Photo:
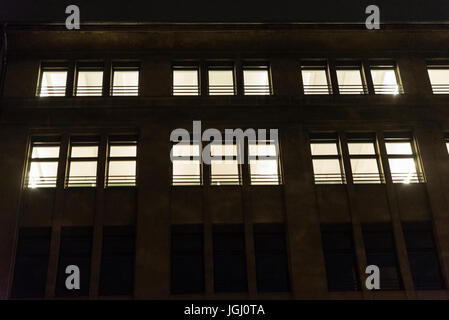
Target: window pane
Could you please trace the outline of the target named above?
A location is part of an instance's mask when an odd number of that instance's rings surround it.
[[[200,148],[198,145],[182,144],[175,144],[177,145],[173,145],[173,156],[176,157],[199,156],[200,154]]]
[[[135,70],[123,71],[115,70],[113,73],[113,87],[112,96],[138,96],[139,75],[139,71]]]
[[[208,70],[209,86],[209,95],[234,95],[234,87],[233,70]]]
[[[375,151],[374,144],[372,143],[355,143],[349,142],[351,143],[348,143],[349,154],[352,155],[375,155]]]
[[[375,159],[350,159],[354,183],[380,183],[380,178],[377,160]]]
[[[328,84],[327,73],[325,69],[317,69],[315,70],[303,69],[302,72],[303,85],[304,89],[304,94],[329,94],[329,88]]]
[[[237,146],[235,145],[230,144],[226,144],[224,145],[211,145],[211,155],[214,156],[236,156],[237,154]]]
[[[415,163],[414,159],[389,159],[389,164],[393,182],[398,183],[406,183],[419,182]]]
[[[173,70],[173,95],[199,95],[198,76],[198,70]]]
[[[336,70],[340,94],[365,94],[360,70],[355,69],[353,70]]]
[[[371,69],[371,73],[373,81],[375,93],[378,94],[399,94],[399,89],[396,77],[396,73],[394,69]]]
[[[313,169],[316,183],[342,183],[342,177],[340,163],[339,159],[313,159]]]
[[[278,160],[250,160],[250,167],[251,183],[252,185],[263,184],[274,184],[276,185],[280,183],[279,179],[278,164]]]
[[[249,155],[252,156],[275,156],[277,155],[276,150],[276,146],[274,143],[268,144],[249,144]]]
[[[137,151],[137,146],[116,146],[112,145],[110,148],[110,157],[136,157]]]
[[[58,162],[32,162],[30,166],[28,186],[30,188],[52,187],[56,187],[56,182],[58,166]]]
[[[136,161],[110,161],[109,163],[108,186],[131,186],[135,185],[136,175]]]
[[[211,160],[211,179],[213,185],[228,185],[226,184],[232,185],[239,184],[239,175],[238,164],[237,160]]]
[[[97,161],[85,161],[73,162],[73,160],[70,164],[69,176],[69,180],[68,185],[70,187],[80,186],[81,187],[96,187]]]
[[[327,155],[339,155],[337,145],[336,143],[311,143],[311,150],[312,156]]]
[[[72,146],[71,153],[71,157],[74,158],[80,158],[97,157],[98,155],[98,146]]]
[[[67,77],[67,71],[43,71],[42,76],[39,96],[43,97],[48,96],[65,96]]]
[[[58,158],[59,156],[59,152],[60,148],[59,146],[49,147],[50,146],[41,147],[33,146],[32,153],[32,159],[43,158]]]
[[[78,71],[77,88],[76,96],[101,96],[102,94],[103,75],[103,71]]]
[[[244,80],[244,95],[268,95],[271,93],[270,86],[268,70],[243,70]]]
[[[433,69],[428,69],[428,72],[432,88],[434,94],[445,94],[449,93],[449,69],[435,69],[431,68]]]
[[[200,168],[200,160],[173,160],[173,185],[198,185],[201,183]]]
[[[396,142],[392,143],[390,142],[385,143],[386,147],[387,154],[392,155],[411,155],[413,154],[411,144],[410,142]]]

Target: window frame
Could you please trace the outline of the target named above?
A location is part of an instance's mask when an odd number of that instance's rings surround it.
[[[67,63],[58,64],[54,63],[42,63],[40,67],[39,74],[38,83],[36,91],[36,97],[43,98],[67,97],[68,84],[69,80],[70,68]],[[56,92],[56,95],[49,94],[47,88],[47,95],[42,96],[42,87],[43,77],[45,72],[53,72],[51,71],[58,72],[66,72],[66,82],[64,86],[62,95],[62,85],[61,88],[56,90],[61,90],[61,92]]]
[[[116,188],[118,187],[133,188],[137,187],[138,175],[138,168],[137,164],[138,156],[138,141],[137,137],[131,138],[123,138],[123,139],[116,137],[111,137],[108,142],[107,147],[106,167],[105,188],[112,188],[110,187]],[[119,184],[115,183],[110,185],[110,163],[116,161],[130,161],[128,162],[135,161],[136,172],[133,179],[131,183],[123,182],[118,182]],[[111,146],[136,146],[136,156],[115,156],[111,157]]]
[[[176,63],[172,64],[171,71],[172,80],[171,83],[171,96],[191,96],[195,97],[197,96],[201,96],[202,92],[201,87],[201,69],[199,63],[195,62],[190,63]],[[175,71],[195,71],[197,74],[197,85],[175,85],[174,80],[175,82]],[[178,89],[181,87],[186,89]]]
[[[304,95],[311,95],[309,96],[318,95],[333,95],[333,86],[330,71],[329,63],[326,61],[301,61],[299,69],[301,78],[302,87],[302,91]],[[326,86],[322,85],[305,85],[304,80],[303,71],[307,70],[316,71],[324,71],[325,73],[327,83]]]
[[[103,96],[105,77],[105,72],[104,67],[100,65],[79,64],[78,63],[76,67],[75,74],[73,96],[86,98],[87,97],[96,97]],[[82,90],[91,90],[88,88],[93,87],[92,92],[96,94],[89,95],[84,92],[81,93],[85,93],[80,95],[78,91],[79,87],[78,83],[79,79],[79,73],[82,72],[102,72],[102,82],[100,87],[96,86],[82,86],[84,87],[88,87]]]
[[[100,150],[100,144],[99,139],[76,139],[76,138],[70,141],[68,156],[67,166],[66,171],[65,188],[72,188],[76,187],[77,188],[81,187],[94,188],[97,186],[99,164]],[[71,183],[70,180],[71,179],[70,174],[70,169],[73,162],[93,162],[96,161],[96,173],[94,179],[90,180],[90,186],[86,186],[78,183]],[[72,147],[97,147],[97,157],[78,157],[72,158]],[[89,179],[84,183],[89,185]],[[94,178],[93,177],[83,177],[86,178]]]
[[[236,75],[235,68],[233,64],[211,64],[207,65],[207,94],[210,96],[233,96],[237,94],[236,86]],[[229,85],[218,85],[223,88],[221,89],[219,88],[214,90],[222,90],[220,93],[216,94],[211,94],[212,90],[211,91],[210,76],[210,71],[231,71],[232,73],[232,88],[229,88]]]
[[[140,95],[141,69],[140,64],[136,63],[113,63],[111,67],[110,80],[110,90],[109,95],[113,97],[134,97]],[[115,86],[114,83],[114,76],[116,71],[136,71],[138,74],[138,79],[137,86]],[[123,88],[115,94],[117,87]],[[128,94],[123,94],[123,92],[126,93]]]
[[[39,189],[46,188],[50,189],[58,187],[58,181],[59,165],[61,154],[61,141],[56,138],[52,139],[52,138],[47,139],[45,138],[33,138],[30,143],[29,153],[27,161],[26,175],[25,184],[25,189]],[[38,182],[35,187],[30,187],[30,174],[32,163],[37,163],[35,162],[55,163],[57,164],[56,175],[55,177],[48,177],[53,179],[49,181],[51,182],[46,182],[43,186]],[[35,146],[42,147],[59,147],[59,152],[57,158],[32,158],[33,150]],[[51,186],[47,186],[47,184],[51,184]]]
[[[398,67],[396,62],[390,61],[369,62],[369,70],[372,82],[373,94],[378,95],[395,95],[404,94],[404,91]],[[373,70],[390,70],[394,71],[396,82],[397,92],[391,92],[392,89],[388,88],[384,88],[385,85],[376,85],[372,73]],[[389,86],[394,86],[392,85],[386,85]]]
[[[243,90],[242,94],[245,96],[269,96],[273,95],[273,87],[272,82],[271,67],[268,62],[259,62],[261,63],[253,62],[246,62],[242,64],[242,72],[241,70]],[[245,71],[259,71],[261,70],[265,70],[267,74],[268,84],[263,86],[259,90],[260,85],[247,85],[245,82]]]
[[[225,186],[241,186],[243,183],[243,179],[242,166],[239,162],[240,155],[239,154],[241,151],[241,147],[237,141],[224,141],[220,144],[216,144],[223,147],[231,145],[236,147],[236,153],[232,157],[232,159],[226,159],[232,156],[225,155],[221,155],[222,160],[213,159],[211,154],[211,161],[209,165],[209,176],[210,174],[209,184],[212,186],[216,186],[220,187]],[[233,175],[226,175],[231,177],[230,183],[226,183],[226,181],[218,181],[214,182],[213,168],[212,163],[215,161],[236,161],[237,169],[237,178]],[[214,144],[210,144],[210,150],[212,154],[212,147]],[[201,161],[203,164],[204,167],[203,161]]]
[[[195,187],[204,185],[204,165],[202,157],[203,147],[201,141],[191,140],[188,143],[179,141],[177,142],[172,142],[172,149],[176,145],[183,145],[198,146],[199,152],[198,156],[193,155],[185,156],[173,156],[173,160],[170,167],[171,169],[171,181],[170,185],[173,187]],[[198,183],[193,183],[189,180],[185,183],[175,183],[175,179],[173,167],[174,165],[174,161],[187,161],[185,160],[192,161],[197,160],[199,163],[199,170]],[[189,175],[194,177],[194,175]],[[188,157],[188,159],[184,158]]]
[[[351,168],[352,184],[385,184],[385,176],[383,171],[382,164],[379,147],[377,142],[377,138],[375,134],[363,134],[349,133],[346,137],[346,143],[348,150],[348,155],[349,163]],[[360,179],[356,179],[351,160],[353,159],[372,159],[376,160],[378,173],[377,174],[363,173],[359,175],[373,175],[373,177],[378,178],[378,180],[368,179],[369,180]],[[374,154],[370,154],[356,155],[350,153],[349,147],[349,143],[369,143],[373,145]]]
[[[447,70],[447,71],[449,75],[449,61],[428,61],[427,64],[426,68],[430,83],[432,91],[432,94],[449,94],[449,80],[445,83],[437,84],[433,84],[430,75],[429,70]]]
[[[343,157],[340,138],[337,133],[309,133],[309,141],[310,151],[312,166],[312,171],[315,185],[322,184],[330,184],[343,185],[347,183],[347,180],[345,172]],[[340,169],[340,175],[338,180],[333,178],[332,176],[337,174],[316,174],[313,165],[313,160],[338,160]],[[335,143],[338,155],[313,155],[312,150],[312,144],[328,144],[331,143]],[[331,175],[331,179],[325,178],[321,179],[317,179],[317,175],[321,175],[326,176]]]
[[[247,164],[249,180],[249,185],[254,186],[279,186],[283,184],[283,172],[281,158],[281,150],[280,143],[279,139],[268,139],[262,140],[258,138],[256,140],[252,140],[248,139],[247,144]],[[262,160],[276,161],[277,168],[277,172],[276,181],[272,178],[269,177],[268,180],[259,180],[264,178],[253,178],[254,174],[252,172],[251,165],[251,161],[264,161]],[[251,155],[250,150],[250,145],[265,145],[269,146],[274,144],[275,148],[276,155],[275,156]],[[239,147],[238,150],[242,150]]]
[[[363,68],[361,63],[355,63],[357,62],[351,63],[347,62],[345,63],[341,62],[337,62],[335,66],[335,71],[338,90],[340,95],[365,95],[369,93],[366,79]],[[341,85],[338,79],[338,71],[345,71],[343,70],[354,71],[358,71],[360,75],[361,87],[357,85],[351,85],[352,88],[344,88],[350,85]]]
[[[385,153],[387,162],[388,162],[391,181],[396,184],[397,183],[403,184],[420,183],[424,183],[426,182],[424,173],[423,168],[419,154],[417,149],[416,140],[412,134],[406,133],[386,133],[384,135]],[[390,163],[390,159],[412,159],[414,163],[416,172],[416,178],[407,180],[408,182],[399,181],[393,174]],[[397,142],[399,143],[404,142],[409,142],[412,154],[388,154],[387,149],[387,143],[394,143]],[[406,174],[401,172],[399,173],[395,173],[395,175],[400,174]]]

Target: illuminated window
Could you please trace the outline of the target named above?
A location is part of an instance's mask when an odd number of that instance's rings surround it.
[[[374,89],[375,94],[396,94],[403,93],[401,84],[400,86],[399,76],[396,67],[391,65],[377,65],[375,66],[371,66],[371,75],[373,83]]]
[[[95,187],[96,185],[97,172],[98,154],[98,143],[78,143],[74,142],[71,146],[69,163],[67,187]]]
[[[234,82],[234,73],[232,68],[218,67],[210,67],[208,71],[209,95],[235,95]]]
[[[199,143],[186,144],[182,143],[177,144],[173,145],[172,154],[172,176],[172,184],[176,186],[201,185],[201,148]]]
[[[139,89],[139,72],[138,68],[114,68],[112,72],[113,74],[112,79],[112,96],[137,96]]]
[[[449,153],[449,134],[446,134],[445,138],[445,142],[448,153]]]
[[[339,92],[341,94],[366,94],[364,83],[363,85],[363,80],[360,67],[348,66],[337,66],[336,70]]]
[[[406,184],[423,182],[423,176],[421,172],[414,144],[412,138],[406,135],[391,135],[385,137],[385,145],[392,179],[393,183],[402,183]]]
[[[56,187],[58,166],[60,147],[59,143],[54,142],[33,142],[31,150],[31,157],[29,163],[27,184],[28,188],[52,188]]]
[[[76,91],[76,96],[101,96],[103,88],[103,71],[99,70],[78,70],[77,74]]]
[[[301,67],[301,72],[303,83],[304,93],[305,95],[326,94],[330,94],[331,92],[329,77],[327,67],[326,65],[305,65]]]
[[[67,70],[63,69],[55,69],[42,69],[41,76],[37,95],[41,97],[46,97],[65,96],[66,94],[67,74]]]
[[[173,95],[190,96],[198,96],[200,92],[199,89],[199,70],[197,66],[173,66]]]
[[[281,179],[279,155],[279,148],[277,140],[260,140],[256,141],[249,141],[249,146],[248,150],[249,154],[249,167],[250,171],[251,185],[277,185],[281,184]]]
[[[440,65],[440,66],[434,65],[436,66],[428,66],[428,69],[427,69],[432,88],[433,94],[449,94],[449,66]]]
[[[334,134],[315,134],[311,136],[311,152],[315,184],[341,184],[345,182],[345,179],[343,171],[341,155],[338,137]]]
[[[119,141],[115,140],[110,142],[108,156],[108,166],[107,185],[108,187],[115,186],[136,186],[136,173],[137,151],[137,141]]]
[[[365,135],[350,135],[348,138],[348,148],[353,180],[354,183],[379,183],[383,182],[382,179],[379,168],[380,168],[375,136]]]
[[[216,160],[212,158],[210,163],[211,171],[211,185],[236,185],[240,184],[240,179],[239,166],[237,158],[237,145],[233,144],[221,144],[219,145],[211,145],[211,157],[220,157],[221,159]]]
[[[269,66],[246,66],[243,68],[244,94],[247,95],[271,95],[271,89],[269,73]]]

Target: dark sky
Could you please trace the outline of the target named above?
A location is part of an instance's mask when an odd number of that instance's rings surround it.
[[[64,22],[66,18],[65,9],[67,5],[75,4],[80,7],[81,21],[127,21],[152,22],[217,21],[221,22],[282,21],[302,22],[306,21],[333,22],[365,22],[365,7],[373,3],[380,7],[381,22],[449,21],[449,0],[301,0],[158,0],[126,0],[122,1],[100,0],[0,0],[0,21],[17,22]]]

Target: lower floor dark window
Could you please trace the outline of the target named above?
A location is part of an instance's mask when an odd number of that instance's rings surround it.
[[[171,293],[176,294],[200,293],[204,292],[204,263],[203,234],[202,225],[179,225],[172,227],[171,240]]]
[[[444,285],[441,273],[440,265],[433,234],[433,229],[431,223],[407,223],[403,225],[404,235],[406,242],[408,257],[415,288],[417,290],[434,290],[443,289]]]
[[[355,254],[353,239],[352,229],[350,225],[332,224],[334,225],[322,225],[322,242],[325,261],[328,286],[328,291],[353,291],[360,290],[360,283]]]
[[[380,290],[402,290],[402,284],[397,259],[396,250],[393,233],[391,227],[387,225],[372,225],[363,227],[363,235],[367,260],[367,265],[376,265],[380,271]]]
[[[90,274],[91,264],[92,236],[92,228],[88,227],[66,227],[61,230],[60,252],[59,263],[56,287],[56,296],[89,296],[89,291]],[[80,289],[74,289],[70,290],[66,288],[66,280],[69,275],[65,272],[68,265],[74,265],[78,267],[80,271]]]
[[[247,278],[246,253],[245,240],[243,225],[223,225],[219,226],[214,226],[213,235],[214,267],[214,287],[216,292],[244,292],[248,291]]]
[[[19,234],[13,282],[11,294],[12,298],[41,298],[45,296],[45,293],[49,256],[51,233],[51,228],[21,228]]]
[[[135,227],[104,227],[103,232],[102,257],[101,262],[100,284],[99,291],[100,295],[129,295],[133,294],[134,280],[135,242]]]
[[[270,225],[258,224],[254,226],[254,236],[256,263],[257,287],[259,292],[278,292],[289,291],[289,282],[286,244],[285,239],[284,225]]]

